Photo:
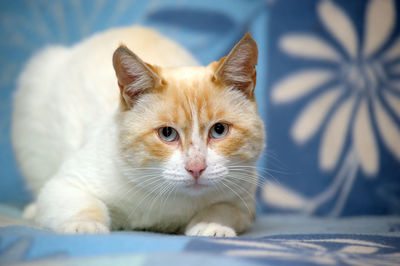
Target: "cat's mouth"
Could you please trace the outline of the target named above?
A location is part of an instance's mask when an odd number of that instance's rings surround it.
[[[211,187],[208,185],[200,184],[196,182],[197,183],[195,183],[188,187],[193,189],[195,190],[199,190]]]
[[[182,187],[182,190],[186,193],[190,195],[194,195],[194,196],[203,194],[212,188],[212,185],[206,184],[199,184],[198,182],[194,182],[194,183],[186,185],[187,186]]]
[[[213,184],[211,183],[206,182],[192,179],[193,180],[182,180],[178,181],[176,180],[172,181],[172,183],[177,189],[190,194],[194,193],[196,194],[201,193],[213,187]]]
[[[197,193],[201,193],[216,187],[218,184],[221,178],[218,176],[207,176],[201,175],[197,178],[194,178],[190,176],[171,176],[165,180],[171,185],[175,187],[175,189],[180,190],[184,192],[193,193],[194,191],[197,195]]]
[[[191,182],[186,183],[182,188],[187,192],[197,194],[205,192],[215,187],[215,183],[218,183],[214,180],[210,182],[209,180],[204,180],[198,179],[200,180],[194,180]]]

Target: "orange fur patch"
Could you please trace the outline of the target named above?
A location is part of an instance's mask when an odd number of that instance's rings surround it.
[[[77,216],[82,217],[84,217],[93,221],[100,222],[98,223],[106,224],[107,222],[107,217],[103,210],[94,204],[92,204],[92,205],[82,211],[77,214]]]

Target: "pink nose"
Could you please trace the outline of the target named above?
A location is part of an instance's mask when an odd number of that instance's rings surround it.
[[[192,175],[195,180],[197,180],[200,176],[201,174],[207,167],[206,163],[204,162],[205,163],[193,164],[186,165],[185,169]]]

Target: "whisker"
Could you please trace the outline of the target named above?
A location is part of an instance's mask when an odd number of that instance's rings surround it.
[[[176,186],[173,185],[173,184],[169,184],[167,185],[168,189],[166,193],[166,198],[165,196],[164,201],[161,209],[160,210],[158,219],[161,223],[161,214],[164,214],[165,207],[171,194],[176,190]]]
[[[138,169],[133,168],[135,169],[121,170],[121,172],[122,174],[128,177],[131,176],[138,176],[152,174],[160,174],[160,169],[155,169],[157,168],[151,169],[144,169],[136,168]]]
[[[252,193],[248,190],[246,188],[242,187],[234,182],[233,180],[225,179],[224,180],[229,182],[237,187],[241,190],[247,193],[247,194],[252,200],[255,205],[255,208],[258,209],[261,205],[262,207],[261,202],[259,202],[256,198],[256,193],[258,192],[254,191],[254,193]],[[261,187],[260,185],[259,187]]]
[[[223,182],[223,180],[221,180],[221,184],[222,184],[230,190],[242,201],[244,205],[247,209],[249,213],[250,216],[251,214],[251,212],[247,204],[244,200],[240,195],[241,194],[239,194],[228,185]]]
[[[167,202],[169,198],[169,197],[172,193],[173,192],[176,190],[176,186],[172,185],[171,183],[169,186],[170,187],[169,192],[167,195],[162,208],[164,211]]]
[[[164,183],[162,182],[160,182],[160,183],[156,185],[149,191],[143,191],[146,193],[144,197],[140,200],[140,202],[136,204],[136,206],[131,212],[128,216],[128,220],[130,220],[132,216],[136,211],[139,206],[141,206],[142,202],[150,196],[152,196],[156,191],[162,187],[163,187]],[[158,182],[158,180],[154,181],[157,182]]]
[[[242,187],[234,182],[233,180],[225,179],[223,180],[226,181],[231,184],[238,188],[242,191],[246,192],[251,198],[254,202],[255,199],[253,194],[249,192],[249,190],[243,187]]]
[[[161,183],[164,185],[159,192],[155,195],[151,201],[150,206],[148,209],[147,214],[145,220],[149,221],[148,220],[150,219],[150,215],[152,212],[155,202],[164,195],[165,191],[167,191],[169,188],[169,184],[164,181]]]
[[[138,187],[144,187],[154,183],[155,182],[151,182],[151,181],[155,181],[156,182],[162,178],[161,174],[156,176],[148,176],[144,181],[138,182],[132,181],[131,184],[133,184]]]
[[[158,181],[158,180],[160,176],[152,176],[152,177],[145,180],[139,183],[129,182],[128,181],[127,185],[130,185],[129,189],[124,192],[120,197],[119,195],[120,200],[119,200],[120,202],[124,200],[126,196],[134,190],[136,189],[136,190],[138,189],[142,191],[142,190],[146,190],[147,188],[151,187],[151,185]]]
[[[266,157],[269,159],[268,162],[270,164],[274,166],[275,167],[282,169],[283,170],[288,168],[284,165],[284,163],[279,159],[279,155],[277,153],[270,149],[267,149],[265,153]]]
[[[128,183],[125,184],[131,183],[135,183],[135,181],[139,181],[145,179],[147,180],[148,179],[155,176],[160,176],[161,178],[162,174],[158,173],[154,173],[150,174],[138,176],[135,176],[131,177],[128,179]]]
[[[247,171],[237,170],[231,170],[229,176],[233,179],[238,179],[244,182],[252,183],[258,187],[259,188],[263,188],[265,185],[270,184],[276,184],[281,185],[281,183],[274,176],[270,175],[269,178],[258,174],[257,175],[251,174],[250,175]],[[255,172],[250,172],[253,173]]]
[[[287,168],[284,164],[278,157],[278,156],[275,152],[270,149],[267,149],[260,155],[259,160],[266,161],[268,158],[268,163],[279,169],[283,170],[284,172],[282,173],[287,173],[286,170],[287,172]],[[241,160],[236,162],[232,163],[234,164],[237,164],[249,162],[245,160]],[[292,174],[290,173],[288,173],[288,174]]]
[[[120,187],[128,186],[133,184],[135,185],[139,183],[135,182],[136,181],[140,181],[144,179],[149,180],[154,178],[152,177],[161,177],[161,174],[159,173],[152,173],[154,174],[149,174],[140,176],[136,176],[133,178],[127,178],[126,182],[122,184],[118,184],[119,188]]]
[[[233,173],[239,173],[242,175],[247,175],[247,177],[252,177],[254,176],[260,179],[268,181],[268,179],[272,179],[277,183],[281,183],[271,174],[267,173],[266,172],[267,176],[260,175],[259,173],[256,173],[251,170],[243,169],[230,169],[230,172]]]
[[[155,170],[160,171],[161,168],[160,167],[156,168],[158,167],[135,167],[131,169],[138,170]]]
[[[253,171],[249,171],[245,169],[230,169],[229,174],[232,174],[236,176],[241,176],[253,179],[253,180],[260,179],[265,179],[269,177],[273,177],[272,178],[274,177],[270,175],[266,176],[260,175],[260,174]]]
[[[272,172],[280,174],[290,175],[293,173],[285,172],[268,168],[256,166],[246,165],[231,165],[233,166],[228,166],[228,169],[244,168],[249,169],[253,169],[258,171],[262,171],[263,172],[268,173]]]
[[[130,221],[132,216],[141,205],[142,207],[142,202],[144,202],[149,196],[153,196],[154,191],[155,192],[162,187],[163,183],[159,184],[154,187],[149,191],[145,191],[144,197],[137,203],[136,202],[136,207],[132,210],[128,216],[128,221]]]
[[[120,202],[124,201],[126,196],[132,192],[133,190],[138,189],[142,190],[145,189],[151,185],[154,180],[158,179],[159,176],[154,176],[151,178],[147,179],[139,184],[142,184],[139,186],[135,183],[130,181],[130,182],[125,183],[125,187],[124,185],[123,188],[126,190],[122,193],[123,194],[118,196],[118,202]],[[128,185],[129,185],[128,189],[125,189]],[[121,187],[120,185],[119,187]]]
[[[231,179],[237,180],[251,184],[256,186],[257,187],[262,187],[265,183],[261,180],[253,180],[245,178],[235,176],[227,175],[226,177],[230,178]]]
[[[217,182],[216,184],[215,182],[215,186],[218,190],[219,192],[220,190],[221,194],[225,193],[225,190],[219,186],[219,183],[221,182]]]

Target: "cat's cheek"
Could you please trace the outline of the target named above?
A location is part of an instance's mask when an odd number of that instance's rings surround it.
[[[241,149],[245,144],[246,139],[244,135],[236,132],[236,133],[231,134],[222,140],[211,143],[211,149],[215,151],[215,153],[216,153],[226,158],[231,158],[232,156],[239,157],[244,160],[248,160],[248,155],[245,153],[241,152]]]
[[[264,138],[263,127],[261,123],[259,126],[246,128],[245,126],[241,127],[237,127],[231,130],[230,134],[223,139],[212,144],[211,143],[211,148],[217,153],[227,158],[231,158],[233,157],[238,158],[243,161],[251,161],[257,159],[264,147]]]
[[[188,174],[183,165],[184,165],[184,159],[182,153],[178,150],[176,150],[173,154],[167,161],[162,164],[163,173],[163,177],[167,180],[173,184],[178,187],[181,186],[185,186],[193,184],[193,178]]]
[[[167,144],[161,143],[161,142],[157,140],[158,141],[154,141],[147,143],[146,144],[146,148],[147,152],[149,155],[154,161],[161,162],[167,161],[173,154],[176,148],[172,147],[171,147]]]
[[[173,156],[174,152],[178,149],[178,145],[173,145],[167,144],[160,140],[156,133],[152,132],[151,134],[147,134],[142,136],[136,137],[132,143],[134,143],[137,145],[132,145],[132,149],[134,153],[140,155],[137,159],[141,158],[143,167],[147,162],[165,162],[169,160]],[[140,143],[140,145],[137,144]]]
[[[228,174],[229,173],[228,169],[226,165],[231,159],[230,157],[224,156],[217,153],[213,150],[212,149],[208,149],[207,154],[207,164],[208,166],[204,173],[205,180],[208,180],[210,185],[211,185]]]

